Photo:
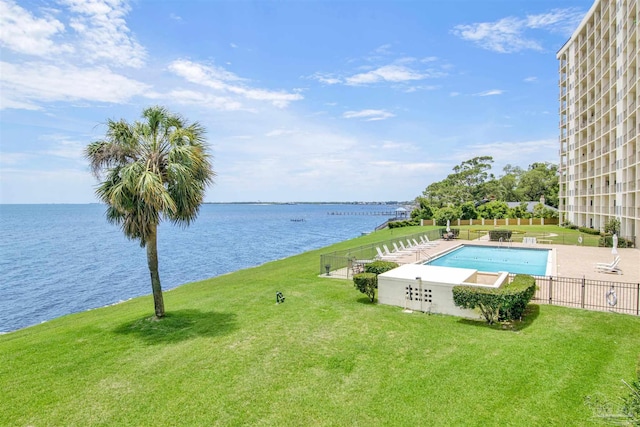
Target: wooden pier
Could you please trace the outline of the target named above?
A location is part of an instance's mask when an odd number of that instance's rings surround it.
[[[332,212],[328,212],[328,215],[357,215],[378,216],[382,216],[397,217],[397,212],[393,211],[342,211],[344,212],[337,211]]]

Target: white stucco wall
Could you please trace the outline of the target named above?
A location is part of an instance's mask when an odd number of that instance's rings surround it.
[[[497,287],[507,280],[507,273],[495,273],[496,282],[491,285],[482,285],[474,283],[478,271],[473,269],[455,268],[416,264],[406,264],[378,276],[378,302],[382,304],[391,305],[418,311],[452,315],[468,318],[479,319],[480,315],[479,311],[460,308],[454,305],[452,289],[454,285],[474,285],[486,287]],[[407,288],[410,288],[411,295],[409,299]]]

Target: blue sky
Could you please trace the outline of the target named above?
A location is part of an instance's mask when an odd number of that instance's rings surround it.
[[[106,118],[136,120],[143,108],[158,103],[206,127],[217,178],[205,197],[210,202],[251,201],[344,201],[413,200],[429,183],[442,179],[461,161],[480,155],[493,155],[496,176],[507,163],[525,168],[534,161],[558,161],[558,81],[556,53],[589,10],[592,1],[449,0],[445,1],[168,1],[70,0],[24,1],[0,0],[0,203],[93,203],[96,183],[82,155],[83,147],[104,135]]]

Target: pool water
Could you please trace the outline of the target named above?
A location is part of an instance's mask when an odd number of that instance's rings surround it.
[[[550,252],[548,249],[532,249],[465,245],[461,247],[425,263],[425,264],[439,266],[475,269],[479,271],[492,272],[507,271],[511,273],[517,273],[544,276],[547,272],[547,268]]]

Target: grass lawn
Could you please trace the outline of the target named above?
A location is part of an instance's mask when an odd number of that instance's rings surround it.
[[[150,295],[110,307],[67,316],[40,325],[0,336],[0,425],[14,426],[159,425],[301,425],[365,426],[378,425],[499,425],[503,426],[542,425],[581,426],[590,424],[592,413],[584,404],[584,396],[598,392],[613,397],[626,394],[621,379],[633,380],[640,349],[640,317],[531,305],[526,320],[509,331],[450,316],[402,313],[399,308],[372,304],[346,280],[318,278],[319,253],[363,245],[395,235],[416,232],[415,228],[384,231],[257,267],[180,287],[164,294],[168,315],[160,322],[148,320],[154,309]],[[284,293],[287,302],[275,305],[276,290]]]
[[[555,225],[536,226],[524,225],[505,225],[501,226],[485,225],[475,225],[471,226],[451,226],[460,230],[460,239],[474,240],[486,234],[490,230],[498,229],[505,230],[511,230],[513,233],[511,239],[515,242],[522,242],[523,237],[535,237],[538,239],[543,239],[544,243],[573,245],[592,246],[597,247],[600,239],[600,235],[593,235]],[[578,243],[581,236],[582,242]]]

